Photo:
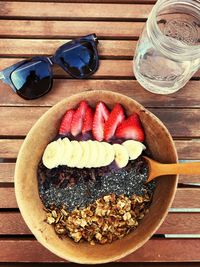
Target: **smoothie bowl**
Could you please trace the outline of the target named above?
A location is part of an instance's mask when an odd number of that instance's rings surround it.
[[[176,189],[177,176],[158,177],[157,182],[145,183],[148,173],[148,167],[142,155],[147,155],[158,161],[165,163],[177,162],[177,154],[172,138],[162,122],[137,102],[123,95],[107,91],[88,91],[70,97],[60,102],[50,109],[37,121],[28,134],[19,152],[15,172],[15,189],[17,201],[22,215],[26,223],[39,242],[55,254],[67,260],[78,263],[103,263],[113,261],[126,256],[140,247],[153,235],[163,221],[173,200]]]

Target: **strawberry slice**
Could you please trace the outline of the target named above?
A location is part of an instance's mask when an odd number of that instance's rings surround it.
[[[105,123],[108,119],[109,115],[109,111],[105,104],[103,102],[99,102],[96,106],[96,108],[94,116],[93,124],[92,129],[93,137],[98,141],[102,141],[104,137],[104,125]]]
[[[81,133],[83,125],[83,123],[87,108],[88,108],[88,103],[85,101],[81,101],[78,108],[77,109],[74,114],[72,119],[71,128],[71,134],[74,136],[76,136]]]
[[[132,115],[127,119],[120,124],[117,128],[115,135],[117,138],[130,139],[136,140],[142,142],[143,142],[145,138],[144,131],[141,124],[138,114],[137,115],[136,113]]]
[[[114,107],[110,114],[108,119],[105,124],[104,129],[104,139],[107,141],[113,137],[117,127],[125,118],[124,111],[121,105],[117,103]]]
[[[92,130],[93,121],[94,113],[91,107],[88,106],[88,107],[86,111],[85,116],[83,121],[82,134],[84,134],[89,131]]]
[[[75,110],[73,109],[71,109],[67,111],[64,115],[61,122],[59,130],[59,134],[64,135],[66,135],[70,133],[71,129],[71,124],[73,116],[75,112]]]

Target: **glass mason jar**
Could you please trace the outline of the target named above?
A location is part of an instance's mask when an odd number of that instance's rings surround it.
[[[185,85],[187,82],[200,67],[200,0],[158,0],[151,12],[138,42],[134,59],[134,73],[139,83],[145,88],[153,93],[164,94],[169,94],[175,92]]]

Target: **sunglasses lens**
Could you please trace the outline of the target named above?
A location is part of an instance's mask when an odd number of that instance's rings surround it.
[[[39,97],[43,95],[49,91],[51,87],[52,82],[50,65],[47,62],[39,60],[37,61],[30,61],[25,63],[11,73],[11,77],[10,77],[16,89],[18,94],[22,97],[26,99],[34,99]]]
[[[78,43],[74,45],[71,49],[67,46],[62,48],[61,53],[60,51],[59,59],[62,63],[69,73],[78,78],[83,78],[88,76],[94,72],[97,69],[98,65],[98,60],[97,55],[93,46],[90,42],[83,41],[79,41]]]

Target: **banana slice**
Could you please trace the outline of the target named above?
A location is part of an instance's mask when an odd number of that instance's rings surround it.
[[[96,163],[98,156],[96,145],[94,141],[89,140],[89,141],[86,142],[88,143],[90,152],[87,164],[85,167],[90,168],[94,167]]]
[[[61,164],[62,165],[68,165],[68,163],[70,160],[72,156],[73,150],[73,146],[68,138],[64,138],[63,140],[62,138],[62,145],[64,149],[64,151],[62,155]]]
[[[104,145],[100,142],[96,141],[94,141],[94,143],[97,155],[97,159],[94,165],[94,167],[100,167],[104,166],[105,158],[105,150],[106,150]]]
[[[90,154],[90,147],[87,141],[81,141],[83,142],[79,142],[82,149],[82,156],[76,166],[78,168],[83,168],[87,166],[89,160]]]
[[[60,158],[59,156],[60,160],[59,165],[62,165],[63,156],[65,151],[64,145],[62,139],[61,138],[56,141],[57,143],[58,149],[60,154]]]
[[[102,142],[101,144],[105,147],[104,162],[104,165],[102,166],[106,166],[110,164],[114,161],[115,156],[115,152],[112,145],[106,142]]]
[[[82,148],[79,142],[77,141],[71,141],[72,149],[71,157],[70,158],[68,162],[67,161],[67,166],[72,167],[77,167],[77,166],[80,161],[82,157]]]
[[[60,163],[62,155],[61,156],[60,150],[60,146],[59,146],[57,141],[54,141],[47,145],[47,146],[44,152],[42,159],[44,165],[49,169],[51,169],[57,167]]]
[[[137,158],[141,155],[142,151],[146,149],[146,148],[143,143],[133,140],[128,140],[122,143],[122,145],[127,149],[129,156],[130,160],[133,160]]]
[[[126,148],[123,146],[119,144],[114,144],[113,146],[115,153],[115,161],[119,168],[123,168],[124,167],[128,164],[129,158],[128,152]]]

